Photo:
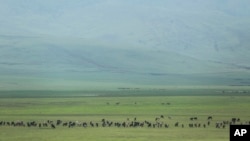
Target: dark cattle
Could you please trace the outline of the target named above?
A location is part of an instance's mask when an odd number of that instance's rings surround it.
[[[68,127],[70,128],[76,126],[76,123],[71,121],[68,123]]]
[[[122,124],[123,127],[126,127],[126,123],[124,121]]]
[[[194,127],[194,124],[190,123],[189,126],[190,128]]]
[[[37,125],[38,124],[34,121],[30,121],[32,122],[27,122],[27,126],[29,127],[33,127],[31,126],[36,127]]]
[[[176,122],[175,125],[175,127],[178,127],[179,123],[180,122]]]
[[[102,124],[102,127],[106,127],[106,123],[104,121]]]
[[[144,123],[140,123],[140,127],[144,127]]]
[[[167,128],[170,126],[167,124],[165,124],[164,127]]]
[[[14,126],[25,126],[24,122],[22,121],[16,121],[18,122],[14,123]]]
[[[87,123],[85,122],[81,125],[86,128],[87,127]]]
[[[62,126],[67,126],[69,124],[66,122],[62,124],[64,125]]]
[[[162,118],[164,118],[164,115],[159,116]]]
[[[107,121],[107,124],[110,128],[112,126],[113,122],[111,122]]]
[[[47,123],[52,124],[53,122],[54,121],[48,120],[47,119]]]
[[[222,122],[216,122],[216,128],[222,128],[220,127],[225,128],[225,124]]]
[[[237,122],[240,122],[240,118],[237,118]]]
[[[221,124],[220,126],[220,123],[216,123],[216,128],[220,128]]]
[[[199,119],[196,117],[191,117],[190,119],[191,121]]]
[[[15,126],[15,122],[13,120],[11,123],[11,126]]]
[[[231,119],[232,123],[240,122],[240,118],[233,118]]]
[[[54,124],[51,124],[51,128],[55,129],[56,128]]]
[[[212,116],[208,116],[207,120],[212,120]]]
[[[210,121],[208,121],[207,123],[208,127],[210,125]]]
[[[222,128],[225,128],[225,124],[224,125],[223,123]]]
[[[94,124],[91,120],[90,125],[92,127],[94,127]]]
[[[47,127],[49,125],[47,123],[43,123],[43,127]]]
[[[57,120],[56,124],[57,126],[61,124],[63,122],[61,120]]]
[[[116,122],[115,121],[114,126],[119,127],[122,125],[118,122]]]
[[[0,126],[6,125],[5,124],[5,122],[4,121],[0,121]]]

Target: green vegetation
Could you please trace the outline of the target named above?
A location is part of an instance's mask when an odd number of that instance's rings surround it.
[[[89,127],[85,128],[81,127],[68,128],[61,125],[53,129],[49,127],[45,128],[33,127],[24,127],[0,126],[0,141],[28,140],[37,141],[73,141],[88,140],[99,141],[126,140],[135,141],[170,140],[175,141],[184,139],[188,141],[208,140],[219,141],[227,141],[229,137],[229,128],[228,124],[225,128],[215,128],[215,122],[230,121],[232,117],[240,118],[242,123],[249,121],[250,117],[249,111],[250,101],[249,93],[241,94],[237,93],[217,92],[213,90],[207,91],[198,89],[186,91],[162,90],[142,90],[135,89],[131,90],[101,91],[90,92],[84,91],[68,91],[66,92],[60,91],[0,91],[0,121],[22,121],[26,122],[30,121],[43,122],[49,120],[55,121],[59,119],[65,122],[71,121],[88,122],[92,121],[100,124],[103,118],[115,122],[123,122],[128,120],[132,121],[136,117],[138,121],[142,122],[146,120],[153,123],[155,122],[155,118],[164,115],[164,118],[160,118],[160,122],[169,124],[169,128],[137,127],[130,127],[126,128],[122,127]],[[214,116],[210,126],[195,128],[188,127],[188,123],[195,122],[203,124],[207,124],[207,116]],[[177,122],[184,125],[184,128],[173,126]],[[190,121],[190,117],[198,117],[198,121]],[[214,92],[212,96],[207,94]],[[150,93],[155,96],[149,96]]]

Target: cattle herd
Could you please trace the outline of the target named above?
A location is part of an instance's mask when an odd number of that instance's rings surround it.
[[[242,122],[239,118],[231,118],[230,120],[218,121],[214,121],[212,116],[208,116],[206,120],[201,122],[200,123],[198,117],[191,117],[187,120],[190,122],[185,124],[178,121],[174,122],[170,122],[173,124],[171,125],[169,124],[164,122],[164,115],[159,115],[161,116],[157,117],[153,121],[142,120],[144,121],[138,121],[136,117],[132,119],[127,118],[127,119],[121,122],[114,121],[108,120],[104,118],[97,122],[90,121],[86,122],[78,121],[65,121],[59,120],[59,119],[54,121],[50,120],[46,120],[42,122],[32,121],[19,121],[21,120],[15,121],[1,121],[0,119],[0,128],[3,127],[32,127],[54,129],[57,127],[66,127],[68,128],[81,127],[85,128],[89,127],[91,128],[96,127],[108,127],[129,128],[133,128],[137,127],[141,128],[145,127],[146,128],[170,128],[174,127],[174,128],[178,127],[183,128],[187,127],[188,128],[205,128],[210,126],[214,126],[216,128],[220,128],[224,129],[225,128],[231,124],[246,124],[250,125],[250,121],[246,121]],[[173,120],[173,118],[169,116],[168,115],[168,120]]]

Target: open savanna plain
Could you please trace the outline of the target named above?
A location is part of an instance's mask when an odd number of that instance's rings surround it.
[[[249,124],[250,118],[250,114],[249,110],[250,104],[250,94],[248,90],[226,90],[204,89],[189,89],[175,90],[153,89],[146,90],[138,89],[121,89],[110,91],[0,91],[0,141],[80,141],[84,140],[93,141],[166,141],[166,140],[175,141],[183,140],[188,141],[229,141],[229,125],[233,118],[237,119],[236,124]],[[14,126],[11,122],[18,123],[23,122],[25,126]],[[118,125],[126,122],[126,127],[118,126]],[[35,126],[27,124],[32,122],[36,124]],[[135,126],[131,123],[138,123],[141,125]],[[69,127],[70,122],[76,125]],[[216,128],[216,123],[220,124],[219,128]],[[57,125],[58,120],[62,122]],[[48,127],[42,125],[46,123]],[[67,123],[67,127],[62,125]],[[55,125],[54,129],[51,124]],[[94,123],[93,127],[90,123]]]

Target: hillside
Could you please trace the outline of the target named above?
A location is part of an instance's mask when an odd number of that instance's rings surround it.
[[[153,1],[148,0],[124,1],[111,0],[101,1],[96,0],[52,1],[29,0],[13,1],[0,1],[0,79],[0,89],[79,89],[100,87],[141,86],[151,86],[220,85],[250,85],[248,77],[250,73],[250,52],[249,41],[250,35],[249,4],[247,0],[236,1],[230,0],[217,1],[213,0],[205,2],[200,0],[193,0],[186,2],[179,0],[174,2],[168,1]]]

